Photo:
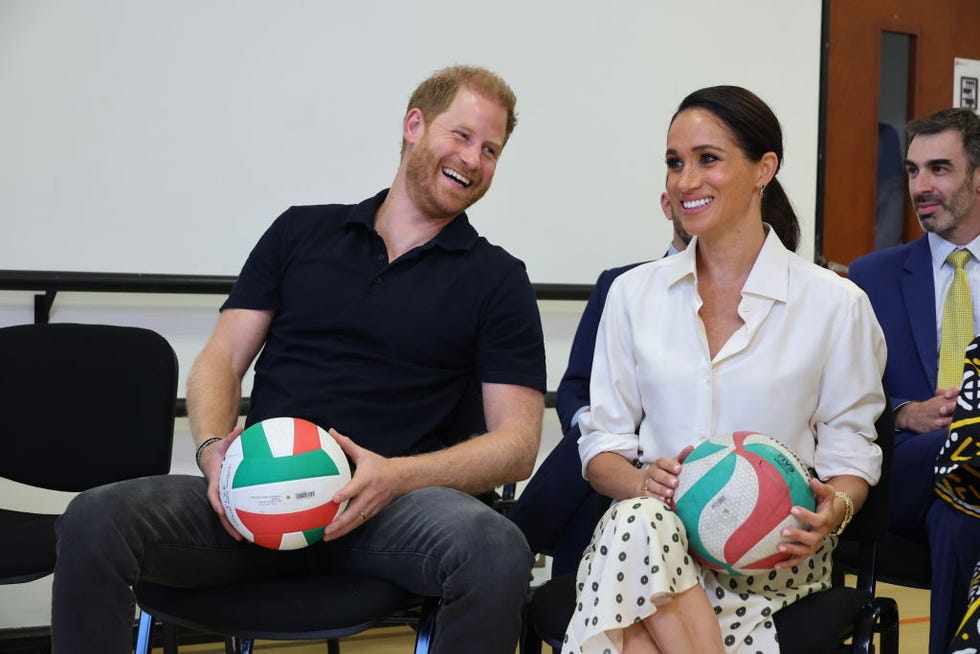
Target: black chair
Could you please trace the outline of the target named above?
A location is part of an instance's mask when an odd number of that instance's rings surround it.
[[[878,540],[886,531],[894,429],[891,408],[887,406],[876,424],[878,439],[884,455],[881,480],[870,492],[865,505],[842,535],[841,542],[853,543],[858,560],[856,587],[842,586],[842,575],[835,575],[835,585],[826,591],[808,596],[775,613],[774,618],[782,652],[797,654],[822,654],[841,651],[864,654],[874,651],[873,640],[876,631],[880,634],[881,651],[885,654],[898,654],[898,605],[893,599],[875,596],[875,575]],[[540,654],[543,642],[557,649],[561,647],[566,627],[573,614],[575,601],[574,574],[567,574],[551,579],[534,591],[528,606],[520,650],[522,654]]]
[[[16,482],[50,490],[77,492],[109,482],[170,472],[177,383],[177,359],[169,343],[157,333],[142,328],[76,324],[44,324],[0,327],[0,422],[4,427],[0,445],[0,476]],[[56,557],[54,524],[58,515],[0,509],[0,584],[25,583],[52,574]]]
[[[436,626],[439,598],[417,596],[394,584],[372,577],[349,575],[319,576],[249,582],[207,589],[191,590],[144,582],[139,583],[135,590],[141,612],[135,654],[150,654],[156,626],[164,627],[162,640],[165,654],[176,654],[176,626],[225,636],[226,654],[250,654],[255,640],[326,640],[328,654],[340,654],[339,639],[377,626],[408,625],[417,630],[414,654],[425,654],[429,651]],[[504,516],[514,501],[515,484],[507,484],[500,493],[490,492],[476,496]]]
[[[876,572],[876,580],[890,584],[928,590],[931,585],[931,564],[929,544],[889,532],[879,538]],[[856,574],[860,561],[855,542],[842,542],[835,554],[835,569],[841,573]]]
[[[894,585],[928,590],[931,586],[931,557],[928,543],[911,539],[891,532],[887,532],[878,538],[875,578],[879,581]],[[861,557],[857,542],[842,540],[834,554],[835,583],[839,583],[844,574],[857,574],[861,566]]]
[[[140,615],[135,654],[150,654],[156,627],[164,628],[162,639],[165,654],[177,654],[177,626],[224,636],[226,654],[251,654],[255,640],[327,640],[327,654],[340,654],[339,639],[377,626],[408,625],[417,631],[414,654],[425,654],[429,651],[435,631],[440,598],[417,596],[394,584],[372,577],[348,575],[319,576],[249,582],[207,589],[184,589],[146,582],[139,583],[135,589]],[[488,493],[477,497],[504,515],[514,502],[515,484],[507,484],[499,493]]]
[[[332,575],[328,576],[248,582],[208,589],[190,590],[142,582],[135,589],[141,611],[136,654],[150,654],[155,622],[160,619],[170,632],[164,634],[164,651],[168,654],[176,654],[175,626],[180,626],[224,636],[227,654],[250,654],[255,640],[327,640],[327,651],[332,654],[340,652],[338,639],[384,624],[408,624],[418,629],[414,653],[425,654],[430,649],[439,599],[418,597],[393,584],[372,577]]]
[[[430,649],[436,626],[439,598],[417,596],[394,584],[372,577],[349,575],[318,576],[248,582],[207,589],[184,589],[146,582],[139,583],[135,589],[140,615],[135,654],[150,654],[153,645],[154,633],[159,626],[163,628],[162,641],[165,654],[177,654],[177,626],[224,636],[226,654],[251,654],[255,640],[326,640],[328,654],[340,654],[339,639],[377,626],[408,625],[417,631],[414,654],[426,654]],[[507,484],[501,490],[476,496],[504,516],[514,502],[515,484]]]

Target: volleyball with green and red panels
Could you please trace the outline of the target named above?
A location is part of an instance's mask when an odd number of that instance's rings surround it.
[[[807,468],[790,448],[769,436],[748,431],[739,431],[714,438],[698,445],[684,461],[674,499],[674,509],[686,528],[689,550],[704,566],[738,575],[749,575],[771,569],[789,556],[776,550],[785,539],[780,533],[788,526],[800,527],[801,523],[789,512],[794,505],[814,510],[815,500],[809,485],[810,475]]]
[[[222,464],[219,483],[220,497],[229,521],[246,539],[266,548],[284,550],[303,548],[322,539],[324,528],[342,512],[347,503],[337,504],[331,499],[336,491],[350,481],[351,473],[346,455],[330,434],[312,422],[298,418],[280,417],[261,421],[250,426],[229,447]]]

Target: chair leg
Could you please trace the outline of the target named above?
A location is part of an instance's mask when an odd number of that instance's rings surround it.
[[[431,646],[436,626],[436,619],[438,608],[441,601],[437,598],[428,598],[424,601],[420,612],[415,650],[415,654],[428,654],[429,650]]]
[[[233,636],[225,639],[225,648],[226,654],[252,654],[253,652],[254,641],[252,639]]]
[[[150,654],[152,650],[151,645],[152,641],[153,621],[153,617],[147,612],[141,609],[140,615],[135,654]]]
[[[225,654],[241,654],[246,651],[246,646],[248,652],[251,652],[251,641],[234,636],[230,636],[225,639]]]
[[[518,650],[520,654],[541,654],[542,650],[542,640],[536,632],[534,627],[531,623],[525,606],[524,618],[523,616]]]
[[[163,648],[164,654],[178,654],[178,626],[175,624],[165,623],[163,625]]]
[[[881,654],[898,654],[899,650],[899,617],[898,606],[894,599],[885,597],[878,597],[873,601],[880,607],[880,634]]]
[[[535,631],[533,626],[529,625],[526,630],[522,635],[520,646],[520,654],[541,654],[543,644],[541,639]]]
[[[339,639],[331,638],[327,640],[327,650],[328,654],[340,654],[340,648]]]

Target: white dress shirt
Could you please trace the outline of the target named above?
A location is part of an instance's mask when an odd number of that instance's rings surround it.
[[[880,474],[881,452],[875,442],[874,422],[885,406],[881,380],[886,358],[885,340],[867,296],[854,284],[787,251],[771,228],[744,286],[738,311],[744,323],[711,359],[701,318],[695,261],[696,237],[683,253],[637,267],[617,278],[610,290],[599,328],[592,371],[590,409],[581,415],[579,448],[585,475],[589,461],[600,452],[615,452],[646,465],[663,456],[676,457],[686,445],[697,444],[717,434],[747,430],[769,435],[791,447],[821,480],[848,473],[876,484]]]

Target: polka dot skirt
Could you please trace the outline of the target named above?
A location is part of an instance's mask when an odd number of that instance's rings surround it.
[[[599,522],[578,569],[576,582],[577,596],[576,606],[565,636],[562,654],[609,654],[619,652],[623,629],[652,615],[673,596],[702,583],[719,621],[726,652],[730,654],[777,654],[779,650],[772,613],[800,598],[829,587],[833,541],[828,538],[811,558],[791,569],[766,571],[753,576],[733,576],[704,568],[689,555],[685,528],[674,513],[660,500],[644,497],[614,503]]]

